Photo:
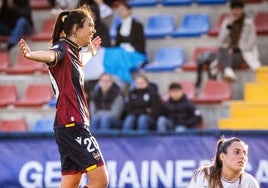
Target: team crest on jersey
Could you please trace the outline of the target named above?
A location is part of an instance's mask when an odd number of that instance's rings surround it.
[[[93,157],[97,160],[100,160],[101,156],[99,152],[100,151],[97,151],[92,153]]]
[[[81,135],[79,138],[79,136],[75,139],[81,146],[82,139]]]

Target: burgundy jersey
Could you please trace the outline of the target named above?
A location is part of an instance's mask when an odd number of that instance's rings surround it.
[[[54,92],[56,96],[57,100],[57,112],[56,110],[55,128],[63,126],[67,124],[73,123],[78,124],[89,125],[89,113],[88,106],[85,95],[84,90],[84,78],[83,65],[79,58],[79,52],[81,49],[76,44],[69,40],[65,38],[61,39],[52,46],[51,50],[53,50],[57,53],[55,63],[49,67],[49,71],[50,77]]]

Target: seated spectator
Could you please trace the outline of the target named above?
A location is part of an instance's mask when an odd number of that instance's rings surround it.
[[[122,23],[118,26],[117,31],[115,42],[115,47],[111,48],[105,48],[105,54],[104,63],[105,71],[110,73],[119,78],[124,82],[129,84],[133,81],[132,78],[132,70],[137,68],[141,66],[146,61],[145,50],[145,38],[143,29],[143,25],[135,19],[134,19],[132,15],[131,8],[127,3],[123,2],[118,2],[116,7],[116,11],[118,15],[122,18]]]
[[[113,80],[112,76],[106,73],[102,74],[101,76],[97,86],[93,92],[90,102],[91,125],[92,130],[108,130],[112,128],[121,128],[117,126],[120,125],[120,120],[124,107],[123,97],[121,94],[120,88],[117,86]]]
[[[155,130],[156,120],[160,112],[161,100],[157,90],[154,86],[150,84],[148,79],[145,75],[139,74],[135,76],[135,85],[133,89],[131,89],[126,100],[125,106],[126,112],[126,116],[123,123],[123,132],[127,132],[131,130],[135,130],[143,132],[150,130]]]
[[[0,35],[4,36],[8,36],[10,37],[6,46],[1,50],[5,50],[9,51],[15,46],[23,35],[31,34],[33,31],[33,24],[31,12],[30,4],[29,0],[0,0]]]
[[[178,83],[174,83],[169,84],[168,94],[169,98],[168,99],[163,105],[161,113],[157,121],[157,132],[161,132],[161,133],[169,131],[173,131],[178,132],[183,130],[196,128],[201,124],[202,118],[201,113],[187,97],[183,92],[182,90],[182,86]]]
[[[219,62],[223,70],[224,78],[232,81],[236,80],[236,76],[233,70],[233,68],[239,67],[244,62],[253,70],[257,70],[261,64],[259,60],[259,54],[257,49],[256,40],[256,32],[254,22],[251,16],[248,15],[244,10],[244,4],[243,0],[232,0],[230,3],[231,14],[224,19],[221,28],[219,35],[220,48],[219,49]]]

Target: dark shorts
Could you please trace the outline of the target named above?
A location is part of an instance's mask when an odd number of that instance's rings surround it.
[[[58,145],[58,150],[59,148],[61,162],[62,172],[63,175],[70,174],[78,173],[79,172],[83,173],[91,170],[96,168],[96,167],[104,165],[104,161],[100,150],[97,142],[93,136],[89,132],[87,129],[80,125],[74,125],[76,126],[67,127],[63,128],[55,129],[55,138]]]

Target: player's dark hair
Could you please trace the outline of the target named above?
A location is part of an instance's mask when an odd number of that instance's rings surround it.
[[[73,29],[76,24],[77,29],[82,28],[85,21],[87,17],[91,16],[91,12],[88,6],[86,5],[82,5],[82,6],[78,8],[71,11],[63,11],[59,14],[55,23],[54,30],[52,36],[52,44],[53,44],[58,41],[61,37],[65,36],[68,37],[73,33]]]

